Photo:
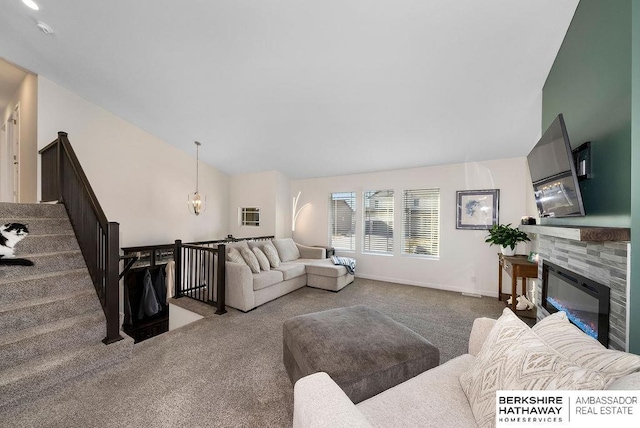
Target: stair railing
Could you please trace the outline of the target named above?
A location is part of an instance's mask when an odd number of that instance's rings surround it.
[[[66,132],[59,132],[57,139],[39,151],[41,158],[41,178],[42,202],[56,202],[63,203],[72,225],[89,272],[106,317],[106,337],[102,340],[106,345],[123,339],[119,333],[119,282],[118,278],[119,260],[119,223],[108,221],[71,146]]]
[[[180,240],[176,240],[174,249],[175,271],[175,298],[188,297],[216,307],[216,314],[221,315],[227,312],[225,307],[226,287],[226,268],[225,264],[226,250],[224,243],[219,243],[211,245],[185,244]]]

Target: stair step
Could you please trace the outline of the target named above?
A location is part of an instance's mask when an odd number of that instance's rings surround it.
[[[6,369],[17,364],[20,364],[46,353],[51,353],[61,349],[67,349],[76,348],[90,342],[94,343],[104,338],[106,334],[105,319],[102,309],[38,326],[9,333],[0,338],[0,370]]]
[[[0,203],[0,218],[14,218],[18,219],[27,218],[66,218],[67,215],[63,204],[33,204],[11,203]]]
[[[134,340],[124,334],[125,339],[106,346],[100,341],[78,349],[66,349],[50,354],[41,356],[5,370],[0,371],[0,407],[27,398],[37,396],[46,389],[70,380],[90,371],[96,371],[118,363],[131,357]]]
[[[73,228],[68,218],[34,218],[22,217],[18,218],[14,217],[10,217],[6,218],[0,218],[0,225],[12,222],[22,223],[27,225],[29,232],[29,236],[45,235],[50,234],[68,234],[73,233]]]
[[[23,257],[27,258],[37,254],[43,254],[68,251],[73,251],[80,250],[75,236],[72,232],[67,234],[28,236],[16,245],[15,250],[16,257]]]
[[[32,261],[35,266],[0,266],[0,282],[4,282],[11,279],[26,279],[26,277],[61,271],[80,269],[86,267],[83,257],[80,251],[69,251],[46,254],[26,255],[22,256]]]
[[[16,279],[0,280],[0,302],[17,302],[30,299],[37,299],[62,295],[88,289],[94,289],[93,285],[88,272],[86,268],[72,270],[53,272]]]
[[[99,300],[94,290],[89,289],[67,295],[43,298],[20,302],[14,302],[7,304],[0,304],[0,335],[4,335],[17,330],[35,327],[39,325],[56,321],[68,317],[73,317],[91,311],[102,309]]]

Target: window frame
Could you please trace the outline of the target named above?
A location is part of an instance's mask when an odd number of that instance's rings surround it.
[[[394,256],[395,246],[395,238],[394,234],[395,214],[395,189],[385,189],[383,190],[370,190],[362,192],[362,225],[361,229],[362,233],[362,254]],[[391,193],[383,198],[390,198],[390,204],[387,202],[384,207],[380,207],[382,201],[378,200],[374,200],[371,210],[387,211],[385,216],[389,219],[386,223],[386,227],[391,229],[390,236],[387,228],[386,241],[387,250],[383,250],[371,249],[371,235],[377,236],[372,232],[375,227],[372,223],[369,227],[369,233],[367,233],[367,221],[380,221],[367,217],[367,201],[371,199],[376,193]],[[367,241],[367,236],[370,239]]]
[[[356,252],[356,246],[357,232],[356,225],[357,227],[356,217],[358,214],[357,205],[357,193],[353,191],[351,192],[332,192],[329,194],[328,221],[328,230],[329,228],[328,238],[329,246],[341,251],[348,252]],[[337,210],[336,203],[341,200],[346,202],[343,202],[351,208],[351,221],[349,227],[351,234],[345,236],[349,243],[349,247],[339,246],[341,244],[334,241],[334,236],[339,236],[333,232],[337,232],[339,224],[334,219],[334,214]],[[336,199],[334,195],[350,195],[350,198],[338,198]],[[345,229],[347,222],[342,223],[342,228]],[[351,206],[346,200],[352,201]]]
[[[400,254],[405,257],[413,257],[437,260],[440,258],[441,231],[441,195],[440,188],[422,188],[418,189],[404,189],[402,192],[401,202],[402,230],[400,250]],[[410,215],[421,223],[424,221],[423,215],[412,215],[408,213],[411,211],[417,211],[420,207],[420,201],[423,199],[432,204],[436,204],[435,208],[425,208],[425,210],[437,211],[435,218],[433,213],[426,215],[431,217],[430,222],[432,226],[435,225],[435,231],[431,229],[426,233],[419,235],[413,236],[413,231],[414,227],[426,227],[420,225],[414,226],[413,221],[407,217]],[[422,239],[426,240],[430,238],[433,240],[433,234],[437,243],[430,245],[427,250],[431,252],[425,254],[407,251],[408,247],[407,241],[411,239],[417,240]],[[433,196],[437,196],[437,200],[428,201],[429,192]],[[418,193],[423,191],[424,195]],[[409,225],[409,231],[406,230]]]
[[[249,207],[239,207],[238,210],[239,222],[239,226],[244,227],[260,227],[261,218],[260,211],[260,207],[253,206]],[[251,214],[257,215],[257,220],[248,220],[247,217]]]

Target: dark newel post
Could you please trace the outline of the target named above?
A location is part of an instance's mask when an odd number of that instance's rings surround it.
[[[225,277],[226,269],[225,263],[226,261],[226,248],[224,244],[219,244],[217,251],[218,255],[217,278],[217,307],[216,314],[221,315],[227,312],[225,306],[225,299],[226,289],[225,285],[226,281]]]
[[[182,241],[176,239],[174,249],[175,272],[174,297],[177,298],[182,297],[181,289],[182,277]]]
[[[63,138],[66,139],[68,135],[66,132],[60,131],[58,133],[57,156],[57,178],[58,184],[57,189],[58,199],[58,203],[63,203],[62,189],[63,183],[62,161],[63,151]]]
[[[115,222],[108,222],[107,234],[106,238],[107,244],[105,265],[106,269],[105,276],[105,301],[107,328],[107,334],[103,342],[109,344],[123,339],[119,333],[119,281],[118,277],[119,263],[119,224]]]

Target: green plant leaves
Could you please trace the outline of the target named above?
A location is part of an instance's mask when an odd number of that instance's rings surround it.
[[[519,242],[525,242],[530,241],[526,233],[516,228],[512,228],[510,223],[506,225],[495,225],[490,229],[485,241],[491,245],[497,245],[507,247],[514,249]]]

